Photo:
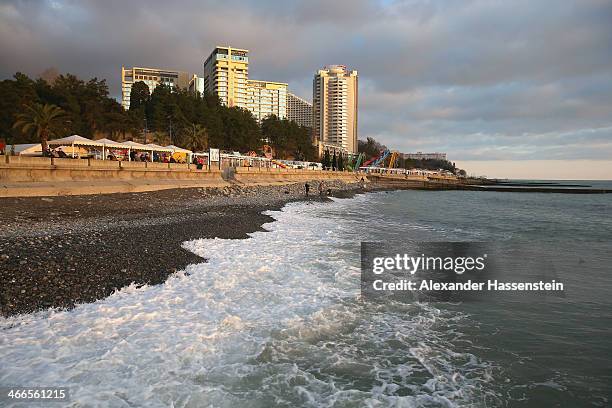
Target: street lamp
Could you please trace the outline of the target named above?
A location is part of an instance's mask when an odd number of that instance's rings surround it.
[[[147,131],[148,133],[147,124],[147,119],[145,114],[144,121],[144,144],[147,144]]]
[[[170,115],[168,116],[169,122],[169,135],[171,144],[174,144],[172,132],[172,116]]]

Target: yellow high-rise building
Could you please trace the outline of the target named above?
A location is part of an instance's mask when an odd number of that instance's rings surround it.
[[[248,50],[234,48],[227,46],[217,46],[204,63],[204,88],[205,92],[217,95],[223,104],[230,107],[236,106],[237,107],[247,108],[248,55]]]
[[[286,119],[287,115],[287,93],[288,83],[253,80],[248,80],[247,85],[247,109],[252,112],[258,123],[267,116],[274,115],[281,119]]]
[[[321,146],[333,146],[349,153],[357,153],[358,147],[357,141],[358,133],[358,74],[356,70],[348,70],[344,65],[330,65],[318,71],[313,80],[313,134],[314,140],[321,152]]]

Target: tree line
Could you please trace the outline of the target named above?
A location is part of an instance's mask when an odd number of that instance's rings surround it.
[[[4,138],[8,144],[33,143],[44,142],[48,139],[76,134],[89,138],[107,137],[118,141],[131,140],[150,143],[171,144],[195,150],[204,150],[210,147],[244,152],[251,151],[259,152],[264,144],[270,145],[279,159],[293,158],[304,160],[315,160],[316,153],[311,141],[310,130],[290,121],[273,116],[265,118],[260,125],[247,109],[224,106],[216,95],[202,95],[183,89],[158,85],[151,94],[147,85],[143,82],[133,83],[130,100],[130,109],[126,111],[114,98],[110,97],[107,82],[96,78],[84,81],[71,74],[59,75],[51,81],[29,78],[26,74],[16,73],[13,78],[0,81],[0,138]]]

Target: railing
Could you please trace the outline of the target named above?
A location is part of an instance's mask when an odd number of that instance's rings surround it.
[[[170,163],[131,161],[119,161],[92,159],[36,157],[26,156],[0,156],[0,167],[15,167],[71,169],[112,170],[139,170],[162,171],[166,170],[179,171],[212,172],[220,171],[217,162],[213,162],[210,167],[206,164],[198,165],[191,163]],[[291,174],[356,174],[348,170],[340,171],[323,170],[318,168],[306,168],[298,169],[287,167],[286,168],[265,166],[240,166],[238,162],[233,163],[224,161],[220,170],[231,167],[235,168],[240,173],[256,173]]]
[[[197,165],[188,163],[170,163],[152,162],[130,161],[113,161],[109,160],[60,158],[40,157],[18,156],[0,156],[0,166],[7,165],[10,167],[48,167],[71,168],[84,168],[86,167],[94,169],[124,169],[179,170],[196,170]],[[205,163],[201,169],[205,171],[209,168]]]

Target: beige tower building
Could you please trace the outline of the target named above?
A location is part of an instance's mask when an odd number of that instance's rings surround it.
[[[121,103],[124,109],[128,111],[130,104],[131,88],[134,83],[141,81],[145,83],[149,88],[151,94],[158,85],[163,84],[172,87],[188,88],[189,84],[189,76],[187,72],[154,68],[146,68],[138,67],[128,68],[122,67],[121,79],[122,87],[122,99]]]
[[[357,153],[358,97],[358,73],[354,70],[348,70],[344,65],[330,65],[318,71],[313,80],[313,137],[320,150],[326,145],[335,146],[350,153]]]
[[[227,106],[231,107],[235,106],[245,108],[247,107],[248,56],[248,50],[221,46],[217,46],[204,63],[204,90],[209,93],[218,95],[222,103]]]
[[[287,93],[287,119],[294,121],[301,126],[312,128],[313,126],[313,105],[309,102],[291,93]]]
[[[246,108],[253,113],[258,122],[270,115],[275,115],[281,119],[287,118],[287,93],[288,84],[284,83],[264,81],[254,80],[247,80],[247,87]]]

